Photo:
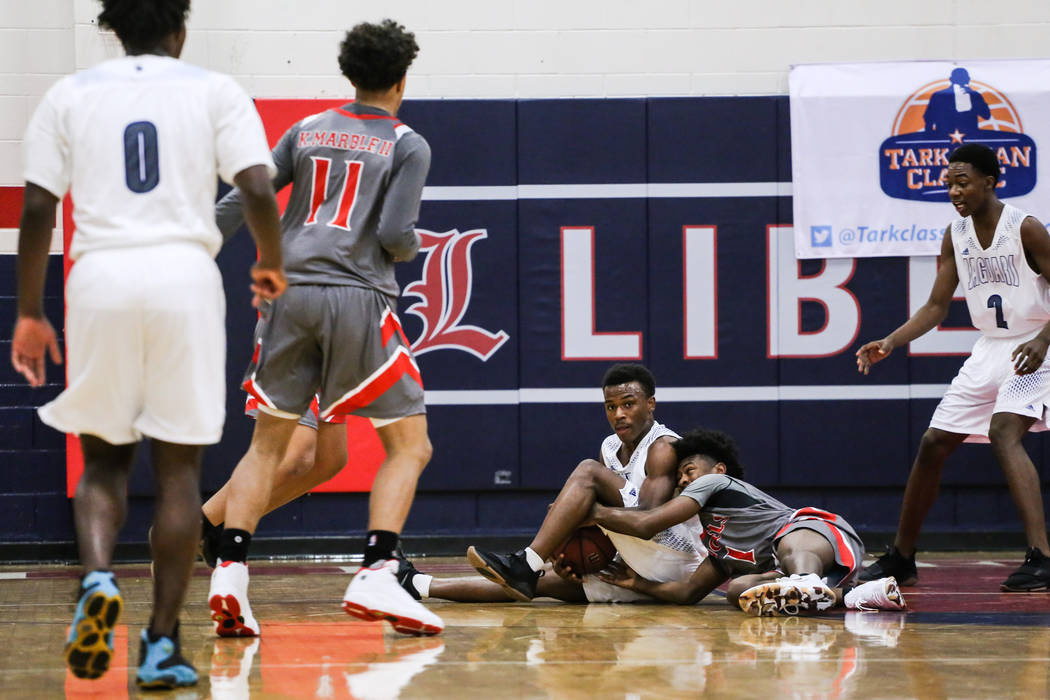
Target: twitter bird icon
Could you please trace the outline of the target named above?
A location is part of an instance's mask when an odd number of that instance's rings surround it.
[[[811,243],[812,247],[832,247],[832,230],[831,226],[811,226]]]

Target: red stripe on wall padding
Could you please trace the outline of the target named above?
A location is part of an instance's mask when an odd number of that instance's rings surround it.
[[[17,228],[19,224],[23,201],[23,192],[24,188],[21,186],[0,186],[0,228]]]

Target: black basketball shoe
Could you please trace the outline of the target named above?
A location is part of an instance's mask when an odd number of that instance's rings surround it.
[[[918,578],[914,552],[909,558],[904,556],[893,546],[888,546],[886,552],[872,564],[862,570],[858,576],[858,581],[863,582],[872,581],[893,576],[901,586],[913,586],[917,584]]]
[[[1001,590],[1007,592],[1040,592],[1050,590],[1050,557],[1044,556],[1036,547],[1030,547],[1026,553],[1024,563],[1007,578],[1001,585]]]
[[[488,579],[502,586],[509,595],[516,600],[527,602],[534,598],[538,579],[543,572],[534,572],[528,564],[524,550],[506,555],[485,552],[472,546],[467,549],[467,556],[469,563]]]

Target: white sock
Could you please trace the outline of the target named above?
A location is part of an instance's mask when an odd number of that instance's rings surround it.
[[[434,576],[418,573],[413,575],[411,582],[413,586],[421,596],[423,598],[429,597],[429,589]]]
[[[526,556],[527,563],[533,571],[539,571],[543,569],[544,563],[543,559],[535,552],[527,546],[524,551]]]

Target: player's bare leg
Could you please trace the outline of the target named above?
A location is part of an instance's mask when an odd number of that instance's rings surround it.
[[[84,471],[77,486],[74,503],[74,518],[81,561],[85,571],[110,568],[117,536],[125,521],[127,506],[127,481],[136,448],[136,444],[114,445],[92,435],[80,435],[84,461]]]
[[[993,415],[989,430],[989,438],[998,461],[1003,470],[1015,504],[1019,512],[1025,531],[1028,547],[1024,563],[1002,582],[1000,590],[1012,592],[1040,592],[1050,590],[1050,546],[1048,546],[1040,479],[1021,441],[1036,419],[1030,417],[1002,412]]]
[[[516,599],[507,593],[503,586],[481,577],[436,578],[432,576],[418,571],[408,563],[407,569],[399,570],[398,576],[400,585],[416,599],[433,598],[458,602],[511,602]],[[541,578],[538,583],[536,595],[574,603],[586,603],[587,601],[582,584],[553,574],[551,564],[545,567],[551,575]]]
[[[226,485],[227,489],[225,519],[227,529],[233,528],[253,532],[270,503],[272,489],[277,471],[283,459],[293,432],[297,425],[296,420],[274,416],[260,410],[249,448],[236,467]]]
[[[426,418],[424,414],[406,417],[376,430],[386,452],[386,456],[375,477],[369,499],[369,530],[383,530],[400,534],[413,502],[419,477],[430,459],[432,452],[432,447],[427,434]],[[322,424],[318,431],[336,426]]]
[[[914,558],[916,544],[922,525],[938,494],[942,471],[945,460],[965,439],[968,435],[950,432],[931,427],[925,431],[910,472],[903,499],[898,527],[894,544],[872,564],[863,569],[858,576],[860,582],[876,581],[888,577],[894,577],[900,585],[909,586],[918,584],[918,575]]]
[[[126,485],[135,449],[135,444],[114,445],[92,435],[80,435],[84,459],[84,471],[77,488],[74,504],[74,517],[81,560],[85,570],[72,623],[66,640],[65,653],[66,661],[75,676],[82,678],[97,678],[108,670],[114,651],[113,632],[123,608],[123,600],[110,567],[117,535],[126,517]]]
[[[1035,468],[1021,441],[1036,419],[1011,413],[995,413],[992,418],[989,430],[989,438],[997,459],[1004,472],[1011,494],[1019,512],[1025,532],[1028,546],[1039,549],[1044,555],[1050,555],[1050,543],[1048,543],[1040,480]]]
[[[350,615],[360,619],[389,621],[397,632],[413,635],[433,635],[442,631],[445,625],[439,617],[417,602],[399,583],[397,576],[401,564],[394,556],[399,536],[412,505],[419,477],[431,457],[432,449],[427,433],[425,414],[417,414],[377,428],[377,432],[386,452],[386,456],[377,473],[371,489],[369,504],[369,536],[365,547],[364,566],[350,582],[344,594],[343,609]],[[335,426],[321,424],[321,430]]]
[[[566,541],[573,532],[586,518],[595,502],[620,508],[624,505],[620,490],[626,483],[624,479],[597,461],[588,459],[578,464],[563,486],[544,519],[529,547],[544,560],[548,559],[558,547]]]
[[[318,430],[298,424],[293,432],[285,454],[274,476],[270,499],[264,512],[268,513],[303,495],[334,477],[347,463],[345,424],[330,424],[337,427],[332,430]],[[203,505],[202,511],[210,523],[217,525],[225,523],[229,487],[227,482]]]
[[[156,507],[151,543],[152,555],[155,565],[153,580],[154,590],[153,620],[149,632],[173,638],[178,617],[184,601],[190,578],[200,531],[200,461],[203,449],[199,446],[175,444],[154,440],[152,444],[153,469],[157,486]]]
[[[966,435],[944,431],[936,428],[929,428],[922,437],[918,451],[910,473],[905,491],[898,528],[894,543],[897,550],[906,557],[914,554],[916,542],[924,520],[937,498],[943,465],[948,456],[966,439]]]
[[[626,484],[626,480],[595,460],[584,460],[578,464],[561,489],[530,545],[523,550],[507,555],[490,552],[471,546],[467,551],[468,562],[487,578],[500,585],[515,600],[528,601],[538,594],[538,583],[543,575],[544,562],[554,553],[587,518],[595,502],[621,508],[624,504],[620,491]]]
[[[226,637],[247,636],[259,636],[260,628],[252,613],[247,594],[249,575],[246,561],[252,535],[269,502],[274,475],[284,456],[288,443],[297,424],[296,419],[277,417],[260,411],[250,445],[229,479],[226,514],[226,526],[222,534],[218,551],[219,563],[212,573],[208,602],[217,635]]]
[[[777,558],[784,572],[789,575],[814,573],[822,577],[835,563],[835,556],[831,543],[822,535],[814,530],[799,528],[788,533],[777,542],[776,547]]]
[[[427,597],[460,602],[510,602],[514,600],[500,585],[481,577],[462,577],[464,578],[435,579],[431,582]],[[552,575],[541,579],[537,586],[537,596],[553,598],[567,602],[587,602],[581,586]]]

